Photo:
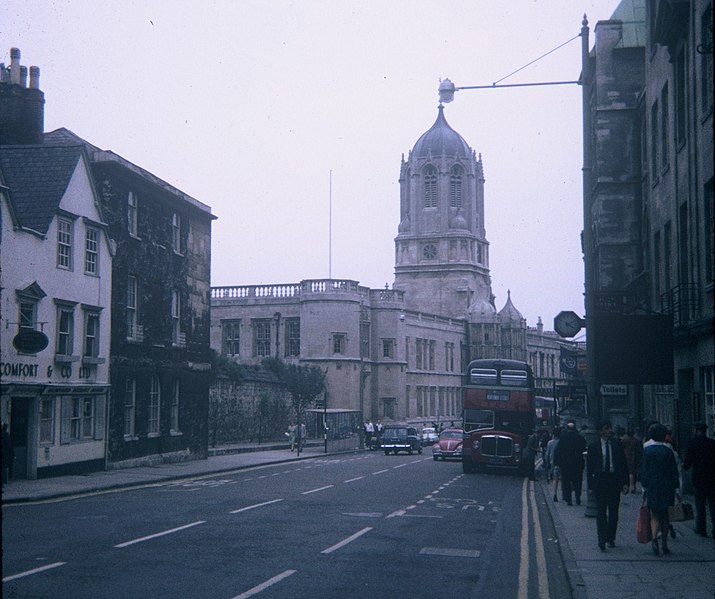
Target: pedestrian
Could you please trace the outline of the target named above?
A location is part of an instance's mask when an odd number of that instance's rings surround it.
[[[625,453],[628,466],[630,493],[636,493],[636,488],[638,477],[638,473],[642,459],[643,447],[642,442],[636,438],[633,428],[629,428],[621,440]]]
[[[560,468],[554,462],[554,457],[555,451],[558,445],[561,434],[561,427],[556,427],[553,432],[553,437],[547,444],[545,459],[545,465],[547,473],[547,480],[553,480],[554,484],[553,495],[554,502],[558,502],[558,490],[560,479]]]
[[[694,435],[688,443],[683,467],[686,471],[692,469],[692,484],[694,489],[695,509],[695,532],[702,536],[707,536],[707,526],[706,509],[709,510],[712,529],[712,535],[715,539],[715,440],[707,436],[707,425],[703,422],[694,424]]]
[[[562,492],[562,498],[569,506],[573,505],[571,498],[575,498],[576,504],[581,505],[582,484],[584,465],[583,455],[586,450],[586,441],[577,430],[574,419],[569,419],[565,429],[561,434],[560,439],[555,451],[554,462],[560,469]]]
[[[528,438],[524,452],[524,458],[528,479],[532,481],[536,480],[535,477],[535,462],[539,449],[539,438],[537,432],[534,431]]]
[[[679,473],[675,458],[672,450],[665,442],[667,430],[664,425],[657,423],[648,428],[651,441],[644,449],[640,475],[646,502],[651,517],[652,547],[654,555],[660,555],[660,549],[658,541],[658,532],[661,532],[662,554],[666,555],[670,553],[668,546],[668,534],[670,526],[667,508],[674,505],[676,491],[679,487]]]
[[[12,466],[14,459],[14,451],[10,434],[9,433],[7,423],[3,423],[2,426],[2,476],[1,478],[3,487],[8,482],[11,476]]]
[[[605,551],[607,545],[614,548],[618,524],[620,500],[621,493],[627,494],[629,490],[628,466],[624,449],[619,439],[614,438],[611,422],[604,421],[599,424],[599,439],[589,444],[587,452],[587,465],[588,493],[596,499],[596,516],[598,547],[601,551]]]
[[[296,433],[296,426],[294,422],[291,422],[288,427],[286,435],[287,434],[290,447],[290,451],[293,452],[295,447]]]

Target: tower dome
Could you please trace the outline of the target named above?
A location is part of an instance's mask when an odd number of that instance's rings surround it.
[[[438,108],[438,115],[436,120],[432,127],[421,136],[414,145],[412,152],[412,157],[421,158],[427,158],[430,154],[434,157],[441,156],[443,153],[448,156],[467,158],[470,156],[470,148],[464,139],[455,131],[450,126],[447,122],[444,116],[444,107],[440,104]]]
[[[510,294],[510,290],[508,290],[508,297],[505,305],[499,313],[499,316],[502,322],[520,322],[524,320],[523,316],[516,308],[513,304],[511,300]]]
[[[482,297],[476,297],[469,307],[469,311],[468,316],[471,323],[494,323],[497,319],[497,315],[495,307],[486,299]]]

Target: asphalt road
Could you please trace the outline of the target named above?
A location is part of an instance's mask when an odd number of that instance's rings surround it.
[[[254,597],[267,598],[465,598],[489,596],[520,599],[569,596],[558,550],[539,489],[534,492],[521,477],[505,474],[463,475],[459,462],[434,462],[430,454],[389,456],[373,452],[261,467],[141,488],[27,505],[3,507],[3,597],[8,598],[43,597],[80,599],[164,597],[233,599]]]

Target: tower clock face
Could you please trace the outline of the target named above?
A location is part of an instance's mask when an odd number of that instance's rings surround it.
[[[436,258],[437,254],[437,247],[433,244],[428,244],[423,247],[423,258],[427,260],[432,260]]]

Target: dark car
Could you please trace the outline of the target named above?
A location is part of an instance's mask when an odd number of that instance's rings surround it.
[[[432,446],[433,458],[435,461],[439,459],[445,460],[449,458],[461,460],[462,456],[463,432],[462,429],[445,429],[439,436],[439,441]]]
[[[382,433],[380,446],[384,451],[386,456],[392,451],[395,455],[400,451],[406,451],[411,455],[415,450],[418,454],[422,454],[422,441],[420,436],[417,432],[416,428],[405,425],[386,425]]]

